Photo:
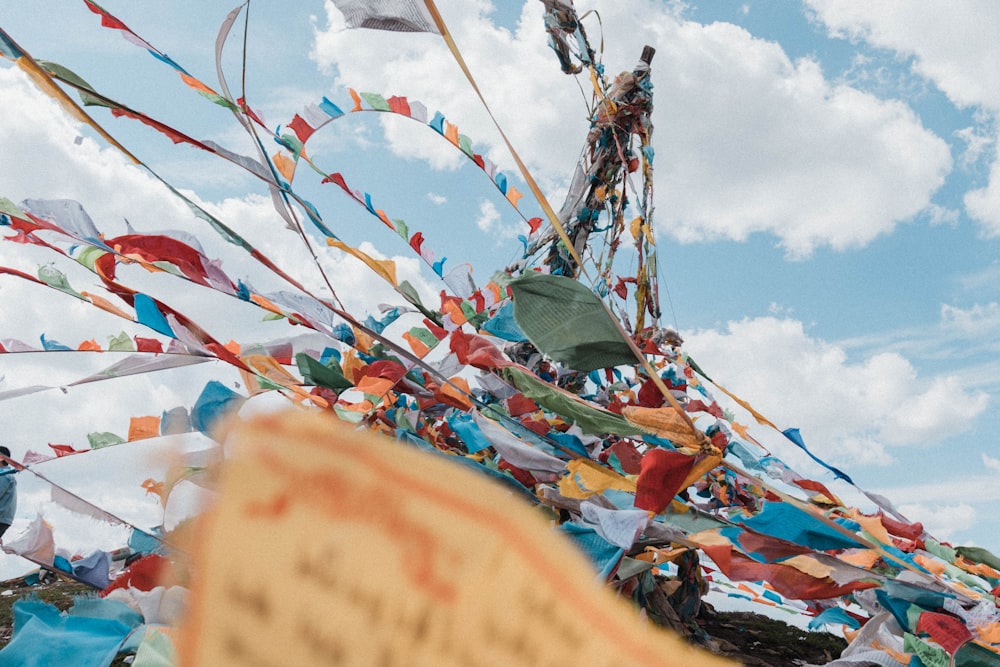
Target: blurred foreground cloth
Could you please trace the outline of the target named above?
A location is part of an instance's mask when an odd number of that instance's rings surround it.
[[[199,526],[191,599],[178,646],[181,665],[293,664],[413,664],[598,665],[645,664],[715,667],[732,663],[691,646],[680,637],[644,622],[635,608],[601,584],[582,551],[518,494],[467,468],[398,440],[353,431],[337,419],[296,411],[232,423],[224,441],[231,454],[221,471],[218,501]],[[618,563],[623,550],[588,529],[572,537],[584,537],[604,565]]]

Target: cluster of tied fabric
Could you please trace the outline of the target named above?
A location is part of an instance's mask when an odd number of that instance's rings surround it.
[[[104,24],[176,71],[186,86],[232,113],[243,128],[275,141],[277,153],[246,156],[175,130],[152,117],[105,96],[64,67],[35,60],[9,38],[0,39],[0,54],[14,61],[47,91],[161,182],[211,230],[285,288],[258,289],[251,277],[235,278],[205,252],[196,235],[171,231],[104,233],[77,202],[0,199],[0,227],[6,241],[45,249],[55,260],[92,273],[94,288],[80,289],[52,263],[35,274],[0,265],[2,279],[19,279],[79,301],[145,331],[67,343],[44,335],[39,344],[0,339],[0,353],[64,352],[129,355],[72,383],[20,387],[0,394],[0,400],[210,362],[236,374],[240,382],[209,381],[187,403],[135,416],[117,432],[93,431],[80,443],[50,443],[53,458],[170,435],[200,433],[210,438],[217,420],[262,395],[280,394],[304,410],[327,410],[343,420],[476,469],[535,505],[591,559],[596,573],[661,623],[685,625],[694,618],[708,589],[844,628],[852,642],[838,664],[873,662],[883,665],[995,665],[1000,653],[1000,559],[983,549],[943,544],[901,514],[886,499],[856,488],[848,475],[811,453],[797,429],[781,430],[747,403],[717,384],[683,351],[680,336],[646,320],[659,318],[652,216],[649,59],[608,83],[588,46],[574,53],[567,35],[585,44],[581,25],[566,2],[547,2],[550,33],[568,71],[575,56],[590,69],[597,95],[588,141],[563,211],[544,232],[541,218],[528,218],[523,259],[477,286],[467,265],[447,272],[420,232],[376,207],[369,192],[349,186],[341,173],[321,168],[303,147],[328,122],[362,111],[392,112],[427,126],[472,160],[516,211],[521,194],[446,118],[405,97],[350,92],[353,108],[322,99],[273,132],[243,98],[233,99],[221,78],[218,93],[93,2],[85,2]],[[247,172],[268,185],[281,221],[313,251],[340,252],[356,258],[400,297],[373,314],[353,315],[334,297],[317,295],[233,228],[176,189],[118,144],[58,86],[77,90],[84,105],[107,108],[114,117],[135,120]],[[396,276],[396,265],[343,242],[291,184],[298,165],[307,164],[400,238],[445,284],[436,303]],[[192,290],[208,290],[310,333],[271,340],[230,340],[138,280],[136,266]],[[750,431],[769,428],[814,460],[829,482],[801,475],[762,445]],[[217,450],[142,485],[165,504],[180,482],[202,480]],[[614,272],[614,253],[628,237],[629,229],[639,259],[635,276],[622,277]],[[55,502],[97,518],[116,517],[82,499],[53,492]],[[626,221],[630,173],[644,179],[634,220]],[[837,483],[865,500],[865,507],[851,506],[829,488]],[[49,610],[28,609],[46,628],[59,625]],[[236,9],[220,30],[217,57],[238,14]],[[48,455],[31,452],[28,471],[45,465]],[[635,305],[634,323],[623,312],[627,303]],[[604,252],[590,237],[605,234]],[[312,223],[308,236],[299,219]]]
[[[86,561],[103,561],[103,568],[90,568],[78,579],[95,587],[93,594],[75,596],[71,607],[65,612],[31,594],[13,604],[13,634],[10,641],[0,651],[0,662],[13,665],[52,664],[71,664],[83,667],[103,667],[112,663],[118,655],[130,655],[131,664],[141,667],[166,667],[177,663],[174,636],[187,604],[188,588],[173,581],[170,560],[156,554],[137,555],[126,569],[115,568],[115,581],[108,581],[107,553],[97,552]],[[60,557],[56,556],[53,569],[64,574],[83,571],[75,562],[71,568],[60,563]],[[33,533],[45,533],[44,524],[40,531],[33,527]]]

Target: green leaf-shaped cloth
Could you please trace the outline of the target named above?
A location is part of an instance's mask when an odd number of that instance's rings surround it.
[[[637,359],[624,339],[620,330],[599,298],[586,287],[571,278],[530,272],[510,282],[514,295],[514,318],[531,343],[546,355],[572,369],[585,372],[597,369],[637,363]]]

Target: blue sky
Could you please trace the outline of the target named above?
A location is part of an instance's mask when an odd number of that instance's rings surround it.
[[[1000,102],[1000,54],[988,26],[1000,25],[1000,9],[990,2],[629,2],[576,3],[580,13],[595,7],[602,18],[608,72],[632,69],[643,43],[654,45],[656,208],[664,322],[681,330],[687,350],[712,377],[749,401],[781,427],[800,427],[809,447],[943,538],[1000,549],[1000,450],[995,443],[1000,351],[1000,171],[996,151]],[[332,4],[258,2],[250,8],[247,97],[274,127],[324,95],[343,104],[346,88],[409,96],[441,111],[509,174],[515,171],[491,124],[437,36],[347,31]],[[313,158],[371,195],[391,216],[404,218],[451,267],[469,261],[479,282],[518,257],[524,225],[478,170],[426,128],[367,115],[334,122],[309,141]],[[440,1],[439,6],[502,125],[557,208],[586,133],[585,111],[577,83],[560,73],[541,30],[541,3]],[[0,194],[12,199],[68,197],[81,201],[100,225],[199,229],[153,183],[38,95],[14,67],[0,64]],[[70,67],[101,91],[195,136],[245,150],[231,116],[189,91],[170,70],[107,28],[78,0],[37,4],[5,8],[2,25],[29,53]],[[311,281],[318,280],[253,180],[137,124],[96,111],[94,117],[176,186],[190,191]],[[181,402],[182,389],[165,383],[130,393],[116,386],[97,396],[76,392],[62,399],[25,398],[0,403],[6,419],[18,419],[10,437],[15,454],[63,439],[84,442],[95,406],[110,402],[119,419]],[[216,2],[131,3],[106,0],[102,5],[197,76],[214,85],[214,34],[231,6]],[[39,304],[37,293],[9,281],[0,284],[4,338],[77,340],[116,332],[119,325]],[[345,240],[400,259],[401,270],[431,296],[440,288],[402,242],[331,188],[308,183],[307,174],[299,187]],[[160,463],[136,459],[110,470],[95,463],[55,462],[67,480],[146,521],[158,510],[140,491],[126,500],[105,492],[128,468],[139,481]],[[328,258],[339,292],[359,312],[392,297],[341,258]],[[767,434],[759,435],[793,466],[826,484],[831,477]],[[2,359],[3,390],[29,384],[34,366]],[[41,261],[14,244],[1,244],[1,263],[32,269]],[[52,509],[39,489],[22,500],[21,520]],[[234,34],[225,58],[231,83],[237,82],[239,34]],[[90,527],[64,528],[68,541],[84,542]],[[602,27],[591,16],[585,25],[595,41]],[[207,249],[225,255],[225,245],[206,238]],[[529,217],[538,211],[528,196],[520,204]],[[73,374],[63,360],[50,371]],[[208,322],[225,317],[205,306]],[[263,327],[261,336],[290,334]]]

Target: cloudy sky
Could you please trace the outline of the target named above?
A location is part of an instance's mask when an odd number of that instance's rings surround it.
[[[644,44],[654,45],[655,213],[665,323],[683,333],[685,348],[714,380],[746,399],[782,428],[799,427],[810,449],[945,539],[1000,549],[1000,456],[995,409],[1000,391],[1000,162],[997,158],[1000,104],[1000,5],[984,0],[941,1],[667,2],[577,2],[592,40],[602,44],[608,73],[632,69]],[[507,173],[515,171],[495,129],[438,36],[348,30],[332,3],[254,0],[250,12],[245,96],[273,127],[323,96],[349,106],[347,88],[406,96],[439,110]],[[483,175],[436,134],[409,121],[358,114],[327,126],[309,142],[313,159],[370,194],[394,218],[404,218],[451,267],[469,262],[479,283],[518,257],[525,225]],[[246,259],[235,255],[152,179],[43,97],[15,67],[0,64],[0,194],[12,200],[68,198],[80,201],[103,230],[188,229],[234,275],[267,282]],[[546,43],[539,3],[440,0],[439,7],[498,120],[554,203],[560,201],[586,134],[585,82],[563,75]],[[191,92],[171,70],[99,23],[80,0],[53,0],[4,8],[2,27],[34,57],[65,64],[103,93],[198,137],[244,153],[250,150],[230,115]],[[145,126],[95,110],[94,117],[173,185],[189,193],[310,286],[324,290],[318,270],[254,179],[195,149],[175,145]],[[126,431],[128,418],[190,403],[190,388],[221,369],[201,368],[155,379],[143,378],[1,401],[6,441],[17,455],[56,442],[84,445],[89,431]],[[196,76],[215,86],[214,36],[231,6],[214,0],[147,4],[107,0],[101,4]],[[137,484],[163,470],[163,459],[144,455],[167,445],[143,443],[127,455],[100,452],[40,465],[40,470],[135,522],[155,522],[159,509]],[[1,338],[105,341],[123,325],[9,278],[0,279]],[[431,296],[442,288],[402,241],[329,186],[310,185],[303,173],[303,190],[342,239],[399,260],[401,274]],[[1,389],[71,382],[109,362],[72,355],[23,355],[0,360]],[[266,325],[173,283],[163,288],[223,340],[232,335],[278,338],[298,333]],[[321,262],[349,311],[360,313],[394,297],[350,260],[323,252]],[[32,272],[52,257],[17,244],[0,244],[0,264]],[[41,485],[25,484],[18,521],[57,514]],[[773,451],[808,476],[830,483],[830,475],[775,437],[759,434]],[[58,514],[64,541],[72,547],[105,529]],[[239,22],[224,59],[231,87],[241,90]],[[95,280],[83,272],[69,276],[86,290]],[[530,217],[538,209],[527,197],[520,206]]]

